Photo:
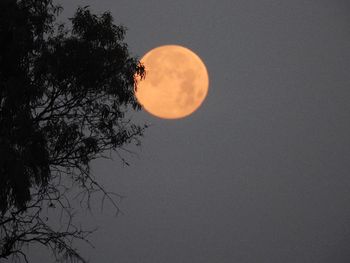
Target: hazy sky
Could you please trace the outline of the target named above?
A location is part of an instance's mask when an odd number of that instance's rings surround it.
[[[128,27],[127,42],[132,53],[140,56],[156,46],[167,44],[179,44],[194,50],[207,65],[210,77],[209,95],[200,109],[188,118],[179,120],[160,120],[144,112],[133,114],[136,120],[153,124],[146,132],[142,147],[137,150],[137,156],[125,155],[132,166],[123,167],[117,157],[112,161],[99,161],[93,165],[94,172],[107,189],[127,196],[120,205],[124,214],[116,218],[107,206],[102,214],[98,210],[79,219],[83,225],[100,227],[91,239],[96,248],[82,247],[82,254],[92,262],[105,263],[275,263],[345,263],[350,261],[350,25],[350,2],[346,0],[295,0],[291,1],[271,0],[267,1],[257,0],[93,0],[79,1],[61,0],[66,16],[71,16],[77,5],[90,5],[95,12],[110,10],[118,23]],[[37,262],[48,262],[38,250],[34,256]]]

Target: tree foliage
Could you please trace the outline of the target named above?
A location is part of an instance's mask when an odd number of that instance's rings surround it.
[[[26,259],[22,246],[36,242],[50,248],[56,257],[71,258],[84,261],[73,247],[71,241],[77,238],[85,239],[87,232],[76,228],[70,221],[64,231],[54,230],[42,216],[43,206],[60,207],[70,217],[69,201],[65,198],[66,188],[62,182],[62,178],[72,180],[85,194],[100,189],[109,199],[110,196],[97,182],[90,173],[89,165],[92,160],[103,156],[106,151],[117,151],[130,143],[138,143],[145,127],[134,124],[126,115],[129,109],[136,110],[141,109],[134,96],[135,75],[144,77],[144,69],[137,59],[131,56],[124,41],[125,27],[114,25],[112,15],[107,12],[100,15],[93,14],[87,7],[78,9],[71,21],[71,28],[55,22],[61,8],[53,4],[51,0],[1,0],[0,5],[0,258],[7,258],[11,256],[21,256]]]

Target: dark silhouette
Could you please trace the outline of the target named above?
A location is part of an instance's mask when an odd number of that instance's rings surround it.
[[[129,108],[136,110],[140,109],[133,95],[135,74],[144,77],[144,70],[136,58],[130,57],[127,46],[124,42],[125,28],[114,25],[111,13],[105,13],[99,16],[91,13],[87,7],[78,9],[71,21],[73,26],[70,30],[64,24],[57,24],[55,20],[61,8],[53,4],[51,0],[0,0],[0,259],[12,257],[27,259],[22,247],[27,244],[38,243],[50,248],[57,260],[73,259],[85,261],[73,247],[71,241],[75,239],[85,239],[89,232],[76,228],[70,219],[63,231],[50,226],[43,211],[44,207],[58,207],[71,219],[65,184],[69,180],[82,190],[84,198],[96,190],[100,191],[115,204],[111,196],[98,184],[89,171],[89,164],[91,160],[101,157],[108,150],[117,150],[132,142],[138,143],[145,127],[133,124],[125,115]]]

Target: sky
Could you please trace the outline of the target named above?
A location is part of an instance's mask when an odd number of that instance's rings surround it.
[[[114,161],[102,160],[93,163],[93,173],[107,189],[126,196],[120,204],[123,214],[116,217],[112,208],[107,205],[103,211],[97,210],[77,217],[82,225],[99,227],[91,237],[94,248],[82,245],[81,252],[90,262],[153,263],[269,263],[273,262],[296,263],[344,263],[350,261],[350,82],[350,4],[348,0],[295,0],[291,1],[263,0],[149,0],[145,1],[129,0],[59,0],[65,10],[62,16],[71,17],[76,7],[88,5],[95,12],[111,11],[117,23],[128,27],[126,41],[132,54],[140,57],[152,48],[167,44],[178,44],[189,48],[199,55],[207,66],[210,82],[208,97],[193,115],[181,120],[165,120],[154,117],[145,112],[133,113],[134,120],[151,124],[142,140],[142,146],[131,155],[125,154],[131,166],[125,168],[116,155]],[[40,249],[31,255],[35,262],[50,262]]]

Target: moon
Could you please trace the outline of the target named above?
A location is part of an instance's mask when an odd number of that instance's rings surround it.
[[[146,72],[145,78],[141,79],[138,77],[135,88],[135,94],[138,101],[144,108],[149,113],[157,117],[167,119],[176,119],[185,117],[196,111],[201,105],[207,96],[209,84],[209,79],[207,70],[205,65],[198,55],[189,49],[178,45],[165,45],[153,49],[146,53],[140,61],[144,65]]]

